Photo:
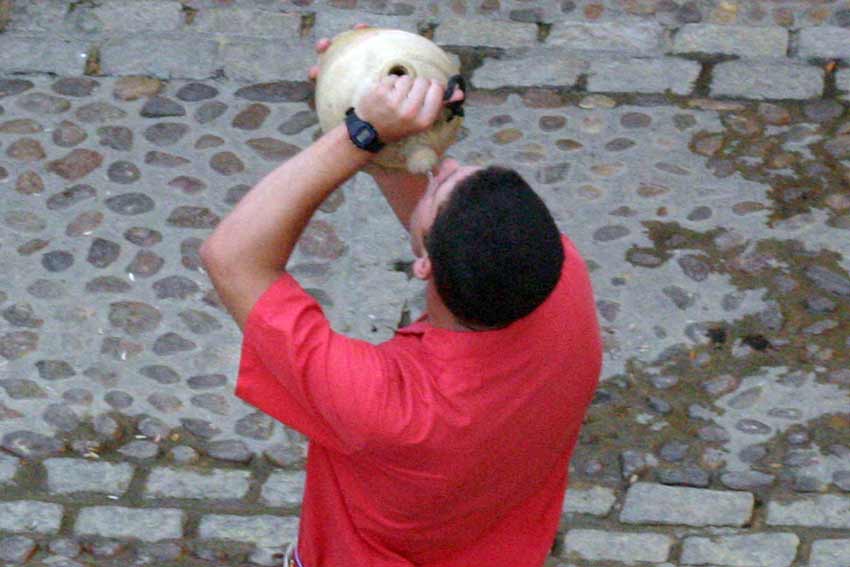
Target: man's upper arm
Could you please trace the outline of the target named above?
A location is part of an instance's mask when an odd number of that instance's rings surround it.
[[[317,302],[304,291],[290,275],[285,274],[263,294],[246,319],[242,358],[236,392],[238,396],[275,418],[302,432],[316,442],[343,452],[352,452],[361,448],[378,421],[387,397],[387,369],[381,352],[372,344],[346,337],[333,331]]]

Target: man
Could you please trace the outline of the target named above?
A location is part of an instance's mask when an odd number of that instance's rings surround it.
[[[543,202],[516,172],[498,167],[479,168],[444,159],[433,178],[384,172],[369,166],[377,145],[358,136],[363,127],[342,124],[263,178],[221,223],[201,248],[202,259],[222,300],[245,334],[236,395],[310,438],[299,538],[293,563],[305,567],[540,567],[549,553],[557,530],[567,479],[568,462],[598,379],[602,354],[592,292],[585,264],[571,242],[560,234]],[[336,188],[365,166],[374,177],[411,237],[415,276],[427,282],[427,313],[380,346],[334,333],[318,305],[284,269],[297,240],[317,207]],[[434,80],[388,77],[358,101],[353,115],[370,124],[381,142],[390,143],[426,129],[442,116],[444,104],[462,100],[462,91],[443,102],[443,85]]]

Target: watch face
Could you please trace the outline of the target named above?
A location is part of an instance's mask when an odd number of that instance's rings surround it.
[[[356,132],[355,136],[358,142],[365,143],[369,142],[372,137],[372,135],[368,128],[363,127]]]

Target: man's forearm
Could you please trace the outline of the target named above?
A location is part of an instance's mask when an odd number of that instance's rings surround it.
[[[268,174],[239,202],[237,206],[220,224],[204,244],[201,251],[205,266],[223,302],[241,325],[256,300],[284,268],[302,232],[317,208],[333,190],[352,176],[372,159],[373,154],[356,148],[350,141],[345,125],[339,125],[307,148]]]
[[[426,191],[428,179],[425,175],[416,175],[403,170],[388,170],[377,167],[373,167],[368,170],[380,189],[383,195],[404,228],[409,231],[411,215],[417,204]]]

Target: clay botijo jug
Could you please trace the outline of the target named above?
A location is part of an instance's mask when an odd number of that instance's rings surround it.
[[[322,130],[326,132],[343,122],[348,108],[357,106],[359,99],[377,82],[387,75],[408,75],[414,78],[420,77],[433,78],[450,85],[458,81],[459,66],[438,46],[426,38],[400,30],[368,28],[343,32],[334,38],[329,49],[320,56],[319,65],[320,71],[316,87],[316,108]],[[407,169],[414,173],[423,173],[433,168],[450,145],[455,141],[462,122],[462,112],[458,104],[447,108],[432,128],[427,131],[386,146],[376,155],[374,163],[388,169]]]

